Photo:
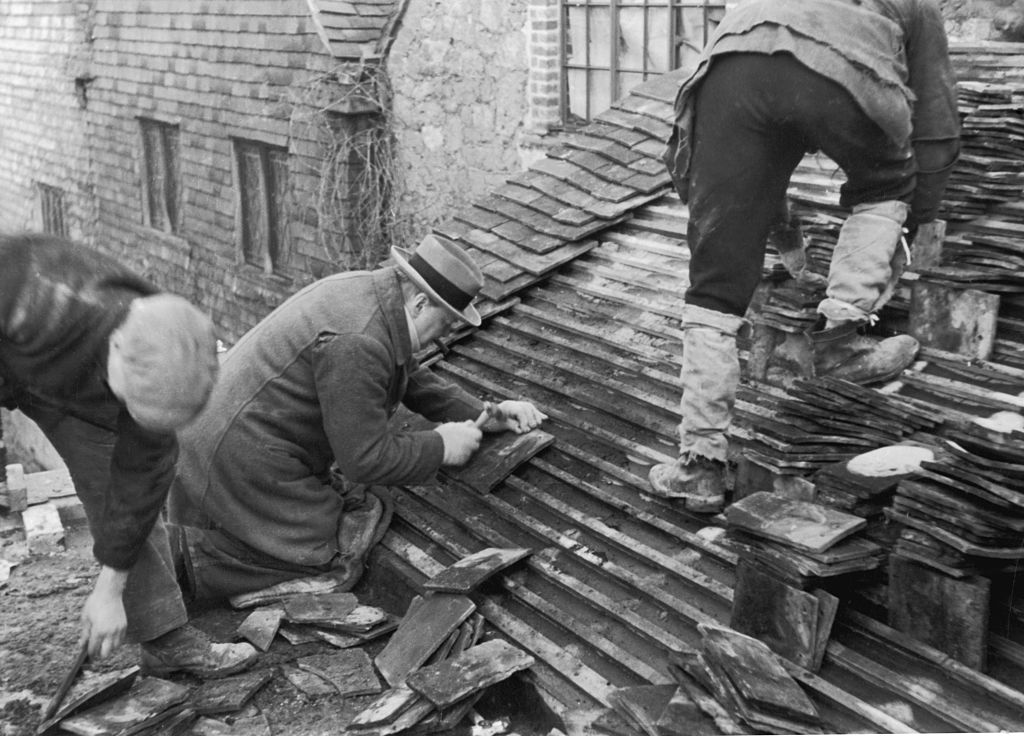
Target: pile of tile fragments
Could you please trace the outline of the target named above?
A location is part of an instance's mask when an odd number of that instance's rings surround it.
[[[449,730],[465,718],[487,688],[534,664],[533,657],[500,638],[485,640],[483,620],[469,594],[488,577],[526,557],[530,550],[489,548],[459,560],[425,583],[424,594],[415,598],[401,619],[375,606],[363,605],[352,592],[337,592],[337,581],[328,576],[293,581],[230,599],[233,607],[252,610],[235,633],[265,652],[278,635],[293,644],[324,640],[338,651],[301,657],[275,668],[264,668],[191,687],[181,682],[141,676],[138,667],[87,679],[74,686],[54,716],[39,727],[39,734],[63,731],[82,736],[185,733],[204,736],[271,734],[269,723],[259,710],[245,706],[261,687],[279,674],[309,696],[341,697],[376,696],[346,727],[349,732],[363,736],[385,736],[398,733],[421,734]],[[386,636],[391,637],[372,660],[363,645]]]

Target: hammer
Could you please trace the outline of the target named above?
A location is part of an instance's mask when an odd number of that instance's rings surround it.
[[[507,418],[504,411],[498,407],[498,405],[492,402],[485,402],[483,411],[474,423],[476,427],[481,428],[488,420],[493,418],[496,421],[503,421]]]

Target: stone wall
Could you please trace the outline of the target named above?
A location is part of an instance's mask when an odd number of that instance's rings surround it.
[[[528,120],[528,0],[411,0],[390,53],[388,68],[394,91],[394,127],[405,168],[405,192],[400,204],[403,215],[415,223],[414,232],[424,232],[428,226],[451,216],[455,209],[501,184],[511,173],[521,170],[531,154],[521,150]]]
[[[89,3],[52,0],[0,0],[0,231],[11,232],[42,229],[39,184],[47,185],[62,193],[65,225],[70,236],[88,238],[94,216],[85,133],[85,115],[76,92],[76,79],[86,73],[83,61],[89,35]]]

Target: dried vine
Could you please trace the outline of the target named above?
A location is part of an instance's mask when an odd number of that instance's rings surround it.
[[[386,257],[390,244],[408,242],[412,227],[397,211],[403,185],[397,160],[387,75],[378,66],[352,64],[318,75],[302,86],[292,88],[292,136],[317,143],[319,154],[315,160],[302,159],[317,182],[315,195],[302,204],[306,221],[315,220],[318,245],[322,248],[326,261],[336,270],[366,269],[375,267]]]

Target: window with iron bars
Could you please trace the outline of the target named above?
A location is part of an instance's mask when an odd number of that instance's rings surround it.
[[[725,11],[726,3],[707,0],[560,0],[562,52],[561,118],[565,125],[579,125],[589,121],[634,87],[650,78],[671,70],[694,65],[710,35]]]
[[[65,215],[64,200],[64,195],[62,190],[56,187],[41,183],[36,184],[40,197],[42,232],[54,235],[66,237],[68,233]]]
[[[288,179],[288,154],[285,148],[250,140],[234,139],[237,183],[240,201],[238,228],[238,239],[242,258],[245,262],[258,267],[268,274],[277,273],[283,261],[287,240],[287,228],[288,222],[286,210]]]
[[[179,147],[179,126],[143,118],[139,119],[142,144],[143,202],[144,223],[150,227],[168,233],[178,233],[181,227],[181,193]]]

